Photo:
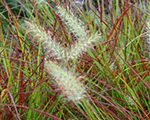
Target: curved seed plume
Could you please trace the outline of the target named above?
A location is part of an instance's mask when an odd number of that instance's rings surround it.
[[[49,33],[45,33],[47,32],[43,29],[45,28],[39,27],[38,29],[38,25],[33,23],[34,22],[31,22],[25,21],[26,24],[29,28],[28,32],[31,33],[33,33],[31,34],[35,37],[33,38],[37,38],[37,40],[41,41],[44,49],[45,49],[46,53],[48,53],[52,52],[51,56],[55,56],[56,58],[56,59],[60,60],[64,60],[65,62],[65,53],[64,49],[66,49],[62,47],[59,43],[55,41],[55,38],[52,39],[51,34]]]
[[[69,51],[67,55],[68,55],[68,59],[67,57],[68,61],[69,59],[76,60],[84,53],[88,50],[86,49],[90,49],[92,46],[92,45],[96,43],[100,37],[100,34],[99,36],[96,32],[96,34],[92,34],[88,39],[83,42],[79,41],[76,42],[75,45],[71,45],[71,49],[69,50],[67,51]]]
[[[65,23],[69,28],[71,31],[72,32],[73,32],[76,38],[80,38],[80,40],[84,41],[88,34],[89,33],[85,30],[84,25],[84,24],[81,20],[74,16],[74,15],[70,10],[69,13],[65,10],[66,9],[60,6],[57,6],[57,12],[60,17]]]
[[[76,41],[75,45],[71,45],[71,48],[65,51],[68,51],[67,56],[67,60],[73,59],[71,60],[77,60],[82,53],[86,52],[86,50],[91,48],[93,44],[97,43],[98,41],[101,37],[101,35],[97,33],[89,35],[87,34],[89,34],[88,29],[87,31],[84,27],[84,23],[79,19],[70,11],[69,12],[64,8],[60,6],[57,6],[57,12],[60,17],[74,34],[77,39],[77,43]]]
[[[51,74],[53,76],[58,85],[59,89],[61,89],[65,97],[66,95],[69,101],[71,101],[78,102],[86,96],[85,94],[86,92],[84,85],[80,82],[80,78],[75,76],[77,75],[74,73],[69,72],[67,69],[59,67],[61,66],[56,64],[58,63],[55,63],[51,61],[45,61],[45,65],[50,75]]]

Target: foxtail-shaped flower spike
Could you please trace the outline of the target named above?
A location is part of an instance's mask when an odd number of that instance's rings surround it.
[[[60,17],[74,34],[76,36],[77,40],[78,41],[74,44],[76,45],[71,45],[71,49],[66,50],[68,51],[67,57],[68,61],[70,59],[74,60],[78,59],[78,58],[82,53],[86,52],[86,50],[91,48],[93,44],[97,43],[98,39],[99,41],[101,37],[101,35],[97,33],[89,35],[87,34],[89,34],[88,29],[87,31],[84,27],[84,23],[79,19],[77,19],[77,18],[70,10],[69,12],[64,9],[66,8],[59,6],[57,6],[57,12]]]
[[[61,60],[65,60],[65,53],[64,49],[66,49],[62,47],[59,43],[55,41],[55,38],[52,39],[51,35],[44,30],[44,28],[40,27],[38,27],[38,25],[32,22],[25,21],[26,24],[29,28],[28,32],[31,33],[32,33],[32,35],[40,41],[42,42],[43,47],[47,53],[53,52],[52,53],[51,55],[56,57],[56,59]]]
[[[88,34],[88,30],[87,32],[84,27],[84,23],[79,19],[75,16],[74,15],[70,10],[68,13],[64,7],[58,6],[57,7],[57,13],[60,17],[65,23],[69,28],[71,31],[72,32],[73,32],[76,38],[79,38],[84,41]]]
[[[75,60],[79,59],[77,58],[81,56],[80,55],[84,53],[85,51],[86,53],[86,50],[91,48],[93,44],[94,44],[99,40],[100,36],[100,35],[96,33],[97,34],[92,34],[89,38],[85,39],[85,41],[84,42],[78,41],[74,44],[76,45],[72,45],[70,50],[68,50],[69,52],[68,53],[68,57],[66,58]]]
[[[83,84],[81,83],[80,78],[81,77],[76,77],[75,73],[70,73],[67,69],[59,67],[61,66],[56,63],[51,61],[45,61],[45,65],[47,70],[54,78],[58,85],[59,89],[61,89],[65,97],[66,95],[69,101],[79,102],[82,98],[86,97],[85,96],[86,90]]]

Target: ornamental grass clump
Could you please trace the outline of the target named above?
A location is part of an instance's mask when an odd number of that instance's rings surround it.
[[[28,26],[28,33],[32,34],[35,39],[42,43],[44,49],[46,53],[46,59],[48,58],[47,55],[49,53],[51,53],[50,56],[58,60],[62,60],[61,63],[63,64],[70,60],[77,60],[79,56],[83,53],[89,48],[91,48],[92,44],[97,42],[99,40],[100,36],[101,35],[97,33],[89,35],[81,24],[78,25],[78,28],[81,28],[82,31],[77,31],[73,25],[73,28],[70,30],[74,30],[75,29],[76,36],[78,39],[74,45],[71,45],[71,47],[65,48],[61,46],[62,45],[57,42],[56,42],[55,38],[52,39],[51,34],[50,32],[46,32],[43,27],[39,26],[33,22],[31,21],[32,22],[25,21],[26,26]],[[46,60],[45,65],[46,68],[49,74],[54,77],[54,78],[57,83],[58,88],[63,92],[64,96],[67,96],[68,100],[76,102],[81,100],[81,99],[85,98],[86,88],[80,80],[82,78],[78,77],[75,73],[72,73],[64,67],[59,67],[62,65],[58,65],[52,61],[48,60]],[[74,17],[72,13],[72,16],[67,16],[71,19],[75,26],[78,24],[75,20],[74,22]],[[79,33],[82,33],[83,30],[83,35]],[[65,20],[64,22],[66,23],[67,21]],[[62,9],[66,10],[63,8],[62,8]]]
[[[0,119],[4,120],[15,119],[31,119],[70,120],[118,120],[122,119],[133,120],[149,120],[150,102],[149,86],[150,74],[150,68],[148,55],[149,43],[149,25],[144,26],[149,20],[149,12],[146,11],[150,9],[149,2],[145,3],[145,2],[133,0],[129,2],[118,0],[115,1],[111,0],[109,2],[104,0],[52,0],[27,0],[22,3],[20,1],[21,8],[25,8],[24,14],[19,14],[16,16],[6,2],[3,2],[4,9],[2,14],[0,14],[3,19],[6,13],[9,13],[7,21],[0,20],[0,40],[1,46],[0,53],[1,103],[1,112]],[[26,25],[30,28],[25,28],[30,33],[30,37],[25,31],[24,26],[20,26],[25,18],[26,21],[29,17],[30,22],[26,22]],[[104,40],[100,41],[102,39],[99,33],[102,33],[103,39]],[[145,40],[145,34],[148,39]],[[83,1],[81,5],[79,1]],[[143,10],[143,5],[146,10]],[[4,27],[8,29],[3,29]]]
[[[79,19],[78,20],[70,10],[70,12],[66,11],[64,7],[57,6],[57,11],[58,15],[64,22],[74,34],[77,40],[75,44],[71,45],[71,47],[65,48],[61,46],[62,45],[57,42],[56,41],[54,37],[52,40],[51,34],[50,32],[46,32],[40,25],[38,28],[38,25],[32,22],[25,21],[26,25],[29,27],[28,32],[29,33],[31,33],[34,37],[36,39],[41,42],[46,53],[47,53],[46,56],[50,53],[52,54],[49,55],[55,59],[59,60],[63,60],[62,61],[63,64],[70,60],[77,60],[81,54],[82,54],[87,51],[86,50],[91,48],[95,43],[97,43],[101,35],[96,32],[95,34],[90,34],[84,27],[84,26],[83,22]],[[80,82],[80,78],[76,77],[77,76],[73,73],[69,72],[70,71],[65,68],[62,68],[58,66],[58,65],[51,61],[47,61],[46,60],[45,65],[50,75],[51,74],[53,76],[62,92],[63,92],[66,97],[67,95],[68,100],[77,101],[78,101],[85,97],[85,93],[86,91],[84,85]],[[48,58],[47,56],[46,59]]]
[[[49,60],[50,61],[45,61],[45,65],[48,72],[53,76],[55,81],[57,82],[58,86],[58,87],[68,99],[68,101],[71,101],[78,102],[83,99],[83,98],[87,96],[85,95],[86,91],[85,87],[81,81],[79,80],[82,78],[78,77],[75,73],[72,73],[65,68],[59,67],[61,66],[56,63],[58,62],[53,62]]]

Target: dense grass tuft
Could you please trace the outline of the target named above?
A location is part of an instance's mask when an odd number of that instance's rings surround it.
[[[150,120],[150,115],[150,41],[150,2],[146,0],[145,1],[139,0],[69,0],[26,0],[17,2],[18,8],[15,13],[9,2],[3,0],[1,3],[0,24],[0,106],[0,119],[5,120],[41,120],[70,120],[74,119],[81,120],[121,120]]]

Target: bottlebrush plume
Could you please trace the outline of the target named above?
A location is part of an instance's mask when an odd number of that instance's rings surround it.
[[[100,36],[100,35],[96,33],[97,34],[92,34],[87,40],[86,38],[84,42],[78,41],[74,44],[76,45],[71,45],[71,47],[69,51],[68,49],[68,53],[67,56],[68,54],[68,59],[70,59],[77,60],[80,56],[82,54],[85,52],[86,52],[86,50],[91,48],[93,44],[94,44],[99,40]]]
[[[68,69],[62,68],[58,64],[51,61],[45,61],[45,65],[47,70],[54,78],[58,85],[59,89],[61,89],[65,97],[66,95],[69,101],[71,101],[78,102],[87,95],[85,95],[86,91],[84,85],[80,82],[80,78],[78,77],[76,77],[75,73],[72,73],[67,70]]]
[[[74,15],[70,10],[69,12],[65,10],[67,9],[63,8],[65,7],[57,6],[57,12],[60,17],[65,23],[69,28],[71,31],[72,32],[73,32],[76,37],[81,39],[84,40],[85,40],[85,39],[87,36],[88,32],[86,30],[85,32],[84,24],[81,20],[74,16]]]
[[[79,58],[82,53],[86,52],[86,50],[91,48],[93,45],[94,44],[98,42],[99,39],[100,41],[101,35],[97,33],[96,33],[89,35],[88,29],[87,31],[84,27],[84,23],[79,19],[70,11],[68,13],[64,7],[58,6],[57,7],[57,12],[60,17],[74,34],[76,36],[77,40],[78,41],[74,44],[76,45],[71,45],[71,49],[70,47],[67,51],[66,49],[67,53],[67,59],[70,60],[68,59],[77,60]]]
[[[31,34],[35,37],[33,38],[38,38],[36,39],[42,42],[43,47],[47,53],[48,53],[52,52],[51,56],[55,56],[57,58],[55,59],[61,60],[65,60],[65,53],[64,49],[66,49],[62,47],[59,43],[55,41],[55,38],[52,39],[51,35],[44,30],[45,29],[40,26],[39,28],[38,25],[32,22],[25,21],[26,24],[29,28],[28,32],[31,33],[33,33]]]

